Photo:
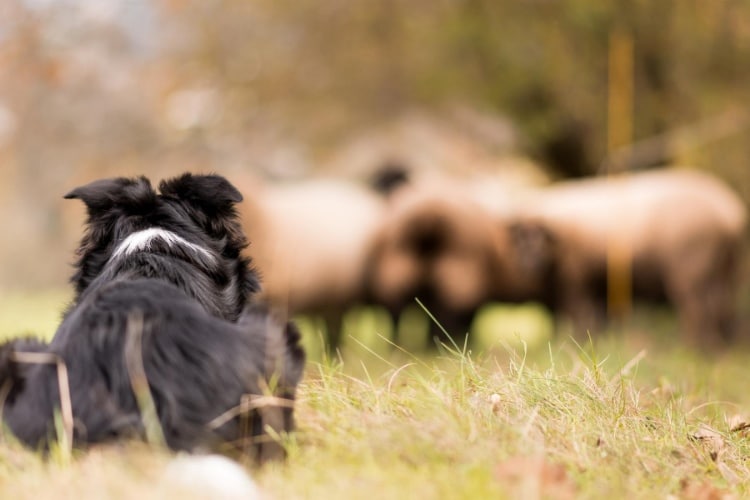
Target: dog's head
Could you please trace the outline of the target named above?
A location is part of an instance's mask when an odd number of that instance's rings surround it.
[[[87,229],[77,252],[76,271],[72,279],[76,289],[76,302],[88,288],[116,279],[144,277],[168,280],[202,303],[209,312],[228,319],[236,319],[244,307],[247,297],[259,289],[256,274],[249,268],[249,261],[240,254],[247,245],[234,205],[242,200],[240,192],[220,175],[184,175],[160,182],[158,194],[146,177],[104,179],[76,188],[64,197],[68,199],[80,199],[85,203],[88,213]]]

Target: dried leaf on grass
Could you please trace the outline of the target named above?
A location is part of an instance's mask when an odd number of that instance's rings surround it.
[[[722,436],[719,432],[704,424],[701,424],[698,430],[689,436],[689,439],[703,443],[708,450],[712,460],[717,461],[721,453],[725,447],[725,442]]]
[[[727,419],[727,424],[731,432],[737,432],[744,431],[750,428],[750,423],[747,418],[739,414],[735,414]]]
[[[518,495],[519,498],[540,498],[573,499],[576,495],[576,488],[574,483],[570,478],[562,465],[548,462],[544,457],[529,457],[517,456],[500,463],[495,470],[495,475],[497,479],[510,485]]]

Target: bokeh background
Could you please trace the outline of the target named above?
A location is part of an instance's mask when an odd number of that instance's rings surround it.
[[[0,291],[64,288],[84,216],[82,206],[61,199],[69,189],[103,176],[145,174],[154,179],[184,171],[217,172],[232,178],[249,173],[270,179],[296,179],[325,174],[363,181],[384,161],[396,158],[416,168],[461,172],[514,168],[513,175],[557,179],[588,176],[615,169],[640,169],[671,162],[708,170],[728,182],[746,200],[750,199],[750,119],[747,108],[750,84],[750,4],[741,0],[684,1],[514,0],[413,0],[408,2],[349,0],[4,0],[0,5],[0,228]]]

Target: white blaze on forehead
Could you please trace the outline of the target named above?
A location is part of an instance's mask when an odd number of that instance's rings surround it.
[[[129,255],[137,252],[149,250],[153,241],[158,240],[164,242],[171,247],[180,247],[189,249],[200,254],[211,261],[215,257],[205,249],[197,245],[186,240],[180,236],[170,231],[160,228],[148,228],[128,235],[118,246],[110,259],[114,259],[124,255]]]

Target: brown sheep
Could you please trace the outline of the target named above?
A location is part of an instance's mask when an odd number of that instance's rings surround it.
[[[263,297],[272,303],[287,307],[292,314],[301,313],[319,315],[326,320],[330,349],[334,350],[340,345],[341,319],[346,309],[364,299],[364,275],[366,259],[382,218],[384,207],[384,200],[365,186],[344,180],[323,178],[292,183],[265,184],[250,180],[246,188],[247,196],[239,208],[245,230],[252,242],[249,253],[261,275]]]
[[[501,300],[541,300],[572,319],[578,335],[601,327],[606,303],[607,255],[616,250],[632,258],[632,291],[636,298],[664,298],[675,307],[686,339],[692,344],[713,345],[732,340],[735,295],[746,216],[744,205],[731,190],[710,175],[687,169],[666,169],[618,177],[566,182],[539,190],[517,206],[515,215],[504,217],[499,232],[505,240],[498,248],[498,264],[508,275],[498,275],[494,297]]]
[[[375,302],[383,305],[396,317],[417,298],[451,336],[466,334],[476,311],[489,296],[493,288],[493,278],[501,272],[494,269],[497,231],[495,221],[462,190],[455,187],[461,183],[440,181],[404,185],[393,191],[389,199],[389,208],[371,255],[367,281],[371,299]],[[430,333],[446,343],[441,327],[433,324]]]

